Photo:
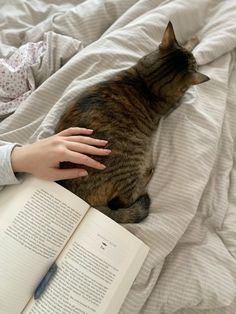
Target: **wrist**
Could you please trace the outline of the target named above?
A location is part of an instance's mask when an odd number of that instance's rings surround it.
[[[27,158],[27,147],[25,146],[17,146],[13,148],[11,155],[11,163],[13,172],[29,172],[28,168],[29,166],[29,162]]]

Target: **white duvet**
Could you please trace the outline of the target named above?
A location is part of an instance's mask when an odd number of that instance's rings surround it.
[[[0,0],[0,58],[7,58],[23,43],[45,41],[47,48],[36,64],[27,69],[33,78],[36,88],[27,99],[21,102],[15,113],[0,123],[0,139],[4,141],[25,143],[51,135],[58,118],[68,104],[76,100],[77,96],[87,87],[108,77],[114,73],[135,63],[139,58],[157,47],[168,21],[172,21],[179,42],[184,42],[193,35],[197,34],[201,43],[193,50],[201,71],[212,79],[208,82],[190,89],[182,101],[182,105],[161,123],[156,136],[154,158],[156,165],[155,173],[149,187],[152,202],[150,216],[139,224],[125,226],[150,246],[151,250],[122,307],[120,313],[125,314],[141,313],[146,314],[190,314],[194,313],[219,314],[236,314],[236,92],[236,66],[235,59],[236,37],[236,0],[219,1],[215,0],[115,0],[111,1],[93,0],[82,1],[68,0],[63,1],[43,0],[21,1],[6,3]]]

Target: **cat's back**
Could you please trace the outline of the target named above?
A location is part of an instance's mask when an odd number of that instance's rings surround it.
[[[106,139],[109,141],[109,145],[114,147],[122,143],[127,142],[127,137],[133,139],[135,146],[139,142],[150,136],[150,132],[153,130],[152,119],[148,106],[148,92],[142,82],[134,75],[130,75],[129,71],[124,72],[107,81],[95,85],[86,90],[80,97],[63,115],[57,128],[57,132],[72,126],[76,126],[89,128],[94,130],[93,136],[97,138]],[[129,142],[130,147],[133,142]]]
[[[111,149],[112,153],[108,156],[94,156],[92,157],[106,165],[106,169],[102,171],[85,167],[89,173],[88,177],[81,178],[74,180],[66,180],[65,186],[95,206],[96,205],[104,202],[104,198],[100,200],[99,196],[108,196],[113,195],[114,191],[120,190],[129,185],[135,186],[140,176],[142,176],[146,168],[149,168],[152,127],[148,111],[145,107],[147,100],[143,90],[136,79],[115,77],[117,78],[95,85],[82,94],[78,101],[68,109],[62,117],[58,126],[58,131],[75,126],[89,128],[94,130],[92,137],[108,140],[107,148]],[[96,202],[94,197],[93,189],[96,191]]]

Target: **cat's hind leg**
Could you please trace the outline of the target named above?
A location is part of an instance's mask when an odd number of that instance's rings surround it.
[[[138,199],[132,204],[128,207],[124,207],[126,202],[119,197],[116,197],[110,201],[108,205],[111,207],[97,207],[99,210],[108,216],[112,219],[119,223],[137,223],[141,221],[148,216],[151,201],[147,193],[138,197]]]

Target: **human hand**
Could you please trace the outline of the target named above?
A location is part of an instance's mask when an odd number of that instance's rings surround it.
[[[88,175],[87,171],[79,168],[65,169],[60,169],[59,167],[60,163],[65,161],[77,164],[85,165],[93,168],[103,170],[105,166],[86,155],[109,155],[111,151],[110,150],[101,148],[107,144],[107,141],[92,138],[85,135],[92,135],[93,130],[83,128],[73,127],[47,138],[38,141],[34,143],[19,147],[15,147],[12,152],[11,158],[12,168],[14,172],[22,172],[29,173],[39,178],[55,181],[57,180],[70,179]]]

